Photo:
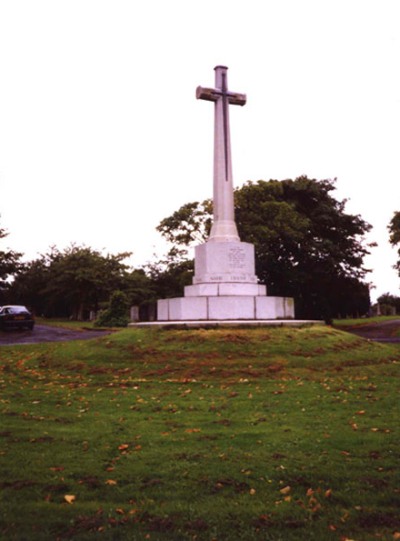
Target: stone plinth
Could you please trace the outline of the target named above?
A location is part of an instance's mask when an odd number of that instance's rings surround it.
[[[238,242],[208,242],[197,247],[195,253],[195,274],[193,280],[193,284],[184,288],[184,297],[158,300],[158,321],[200,321],[213,320],[217,321],[242,320],[289,319],[294,318],[294,304],[293,299],[284,297],[266,297],[266,286],[257,283],[257,278],[254,273],[255,265],[253,244]]]
[[[247,321],[252,320],[289,319],[294,319],[294,303],[292,298],[283,297],[251,296],[218,296],[186,297],[158,300],[158,321],[201,321],[214,320],[218,321],[241,320]]]
[[[238,283],[257,284],[257,278],[255,274],[255,262],[254,247],[252,244],[243,242],[212,242],[210,241],[195,248],[195,274],[193,280],[193,284],[232,283]]]

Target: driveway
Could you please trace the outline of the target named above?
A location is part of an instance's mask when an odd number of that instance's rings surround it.
[[[0,331],[0,345],[34,344],[35,343],[64,341],[75,340],[84,340],[99,337],[110,334],[110,331],[93,330],[74,330],[63,328],[36,324],[33,331],[25,330],[9,330],[5,332]]]

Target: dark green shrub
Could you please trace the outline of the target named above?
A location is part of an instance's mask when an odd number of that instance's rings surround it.
[[[108,308],[100,312],[99,316],[95,322],[95,326],[104,327],[104,326],[115,327],[126,327],[129,322],[128,311],[129,305],[127,297],[122,291],[116,291],[111,294]]]

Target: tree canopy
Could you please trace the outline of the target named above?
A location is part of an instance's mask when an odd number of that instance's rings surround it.
[[[11,276],[15,274],[18,270],[20,266],[20,259],[23,254],[10,250],[12,249],[6,248],[4,249],[0,249],[0,301],[1,303],[5,293],[5,291],[8,287],[7,279]],[[0,240],[8,236],[8,234],[6,230],[0,227]]]
[[[367,312],[369,305],[369,287],[363,280],[368,272],[363,263],[364,257],[370,252],[364,236],[372,227],[358,215],[352,215],[345,212],[346,201],[337,201],[332,194],[335,189],[335,180],[316,180],[302,176],[294,180],[249,182],[234,191],[236,221],[241,240],[255,244],[256,258],[256,272],[259,280],[267,285],[269,295],[294,296],[296,303],[296,317],[329,318],[333,316]],[[201,203],[188,203],[160,223],[158,229],[166,239],[176,245],[187,246],[206,239],[211,225],[212,203],[208,200]]]
[[[389,231],[389,240],[392,246],[398,246],[398,260],[394,267],[398,272],[400,277],[400,211],[396,211],[393,216],[390,222],[388,227]]]
[[[46,315],[58,315],[71,316],[75,319],[82,319],[89,310],[97,310],[100,302],[108,299],[112,292],[122,287],[128,267],[122,262],[131,254],[125,253],[104,256],[99,252],[90,248],[72,245],[62,252],[54,247],[46,254],[34,261],[25,264],[16,277],[12,287],[12,294],[16,302],[23,301]]]

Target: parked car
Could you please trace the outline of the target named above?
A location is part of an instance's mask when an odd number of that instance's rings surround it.
[[[33,329],[35,323],[33,314],[24,306],[16,305],[8,305],[0,307],[0,329],[4,330],[10,328],[23,328],[25,327],[31,330]]]

